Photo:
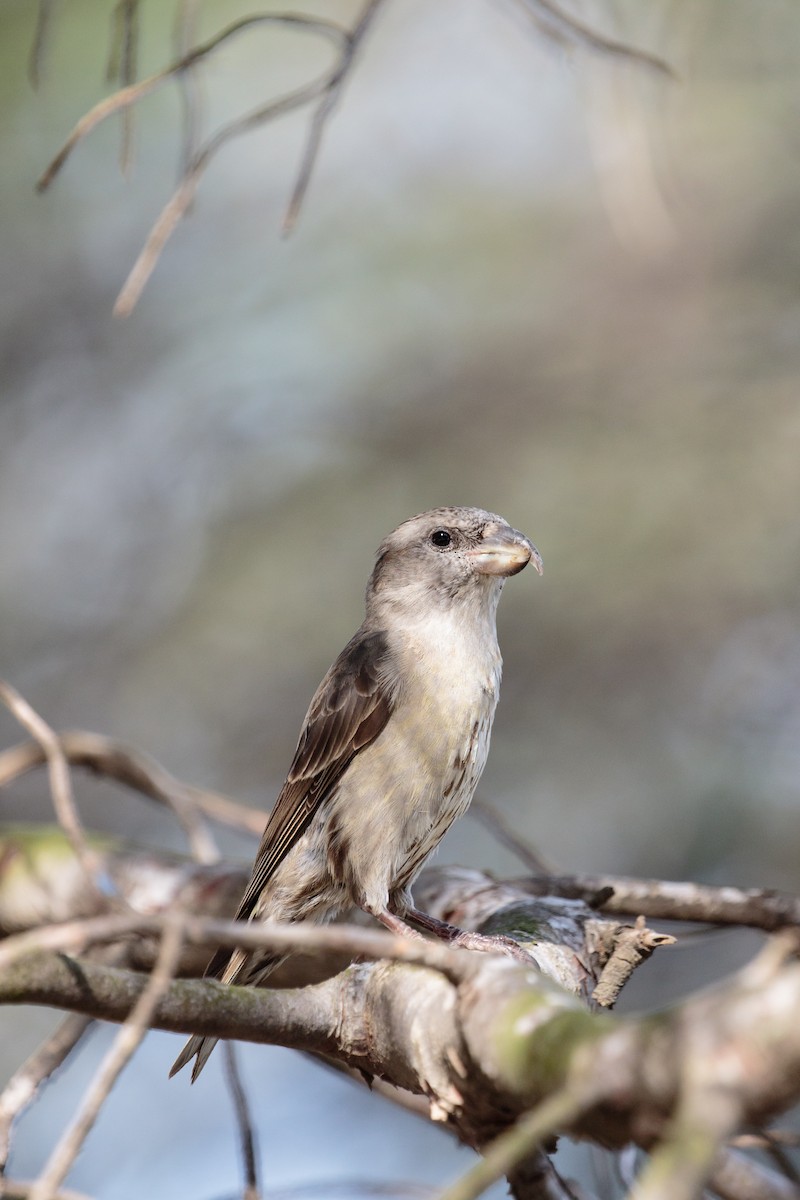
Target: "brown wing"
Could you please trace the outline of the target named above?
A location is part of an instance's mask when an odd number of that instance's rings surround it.
[[[268,820],[249,884],[237,911],[236,919],[245,919],[251,916],[261,892],[287,854],[307,828],[314,814],[330,795],[355,755],[377,737],[386,725],[392,710],[392,687],[386,682],[388,647],[384,633],[359,631],[345,648],[322,681],[311,703],[287,778]],[[209,964],[207,975],[220,974],[230,956],[230,951],[220,949]]]

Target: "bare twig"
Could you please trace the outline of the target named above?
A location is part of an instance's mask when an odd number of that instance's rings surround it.
[[[117,0],[113,14],[113,27],[107,71],[107,80],[126,86],[131,85],[135,81],[139,33],[139,0]],[[122,131],[120,150],[120,165],[123,176],[128,176],[132,162],[133,128],[133,109],[127,108],[121,113]]]
[[[259,1200],[260,1196],[255,1134],[247,1096],[241,1078],[234,1044],[226,1040],[223,1044],[225,1072],[229,1090],[233,1103],[239,1135],[240,1148],[244,1170],[245,1182],[243,1200]]]
[[[277,923],[221,921],[187,914],[183,919],[183,935],[188,942],[205,945],[214,944],[251,950],[265,947],[276,950],[313,952],[317,950],[333,950],[376,959],[386,958],[431,967],[451,978],[460,979],[468,968],[470,955],[443,943],[419,938],[408,939],[385,932],[352,925],[321,926],[310,923]],[[47,951],[83,953],[89,946],[113,942],[134,935],[162,936],[169,922],[169,915],[125,914],[96,917],[51,926],[7,937],[0,945],[0,972],[29,955]]]
[[[776,1130],[752,1132],[740,1134],[730,1140],[730,1146],[746,1149],[764,1149],[769,1145],[779,1145],[794,1148],[800,1147],[800,1131],[782,1129]]]
[[[579,1191],[560,1175],[550,1157],[542,1150],[535,1150],[509,1171],[507,1178],[509,1186],[509,1193],[513,1200],[600,1200],[599,1196],[581,1187]]]
[[[182,104],[182,145],[180,170],[179,175],[184,174],[195,155],[199,143],[201,124],[201,102],[202,98],[196,65],[183,70],[178,77],[178,82]],[[174,38],[177,58],[183,58],[189,53],[194,39],[198,16],[199,0],[179,0],[176,11],[176,20]]]
[[[345,83],[351,72],[355,57],[374,18],[384,0],[367,0],[363,10],[341,51],[339,62],[331,74],[322,99],[313,114],[306,143],[295,183],[282,224],[282,234],[287,235],[294,229],[310,180],[312,171],[318,155],[325,126],[340,98]]]
[[[165,68],[132,85],[118,91],[96,105],[80,119],[61,149],[45,170],[37,184],[38,191],[46,190],[61,169],[76,145],[106,119],[155,91],[191,66],[208,57],[231,38],[258,24],[267,23],[295,26],[331,39],[339,48],[346,43],[347,32],[333,22],[294,14],[266,14],[262,13],[240,19],[226,27],[216,35]]]
[[[560,42],[566,42],[606,56],[615,58],[654,70],[670,78],[675,78],[675,72],[666,61],[655,55],[601,34],[562,9],[551,0],[520,0],[522,7],[531,14],[537,25],[544,33]]]
[[[157,219],[116,300],[113,310],[115,316],[127,316],[134,308],[159,259],[165,245],[192,203],[201,178],[212,160],[226,142],[298,108],[302,107],[327,91],[330,76],[326,75],[312,83],[285,95],[229,123],[208,140],[187,169],[179,185]]]
[[[54,0],[38,0],[36,25],[28,63],[28,74],[31,85],[35,90],[41,82],[42,66],[48,38],[53,10],[55,6]]]
[[[113,113],[123,113],[122,168],[126,173],[131,162],[132,106],[173,78],[181,81],[184,104],[183,168],[178,186],[158,216],[113,308],[116,315],[127,316],[134,308],[176,226],[191,208],[201,177],[224,143],[299,107],[318,102],[312,114],[300,164],[282,224],[282,232],[287,235],[296,224],[320,150],[325,130],[352,70],[354,60],[383,0],[366,0],[351,30],[330,20],[293,13],[259,13],[234,22],[194,49],[187,46],[194,7],[192,0],[181,0],[178,22],[180,56],[167,67],[135,84],[139,0],[116,0],[116,26],[109,69],[126,86],[92,108],[79,122],[37,183],[40,191],[48,187],[76,145]],[[232,37],[262,22],[294,27],[334,42],[338,53],[335,65],[322,77],[235,120],[198,146],[197,95],[192,70]],[[563,10],[552,0],[519,0],[546,35],[670,75],[674,74],[668,64],[658,57],[598,33]],[[43,30],[50,5],[40,4],[39,27]],[[38,63],[39,52],[31,60]]]
[[[599,980],[592,994],[593,1000],[602,1007],[612,1007],[635,969],[650,957],[655,949],[659,947],[673,944],[677,941],[672,935],[657,933],[647,928],[642,916],[637,918],[634,926],[623,929],[618,932],[614,948],[608,960],[603,967]]]
[[[122,89],[96,106],[80,120],[62,148],[41,177],[38,186],[41,191],[49,186],[71,152],[98,124],[117,111],[124,111],[174,77],[183,75],[232,36],[260,21],[291,25],[333,40],[339,51],[337,63],[320,78],[266,104],[226,125],[195,151],[186,163],[178,186],[158,217],[115,303],[115,315],[128,315],[136,304],[169,238],[192,204],[201,178],[213,158],[228,141],[317,99],[321,100],[313,116],[308,139],[284,222],[285,233],[294,225],[308,185],[326,123],[339,98],[357,52],[382,0],[367,0],[367,4],[351,32],[332,22],[293,14],[261,14],[235,22],[205,44],[188,52],[164,70]],[[133,44],[134,39],[130,31],[135,17],[137,0],[118,0],[123,20],[121,71],[125,69],[124,48]]]
[[[768,1130],[764,1130],[765,1148],[767,1153],[772,1159],[776,1167],[783,1176],[800,1190],[800,1178],[796,1167],[784,1144],[778,1138],[773,1138]]]
[[[509,1173],[540,1144],[562,1126],[574,1120],[591,1101],[588,1093],[574,1095],[568,1089],[556,1093],[525,1115],[510,1129],[502,1134],[486,1149],[482,1158],[473,1168],[440,1194],[439,1200],[476,1200],[488,1187]]]
[[[148,982],[128,1019],[120,1030],[85,1095],[76,1117],[55,1148],[43,1170],[30,1192],[30,1200],[51,1200],[66,1177],[116,1080],[144,1038],[156,1007],[173,979],[183,940],[183,915],[172,913],[165,919],[160,950]]]
[[[740,1118],[742,1106],[733,1089],[724,1089],[716,1080],[712,1086],[695,1078],[688,1086],[685,1078],[677,1106],[663,1137],[657,1145],[630,1192],[628,1200],[697,1200],[712,1172],[722,1146]],[[692,1075],[692,1064],[684,1065],[684,1075]],[[691,1144],[691,1153],[686,1149]]]
[[[749,1157],[724,1149],[719,1155],[710,1180],[710,1185],[714,1195],[721,1200],[800,1200],[800,1187],[790,1179]],[[731,1139],[733,1144],[741,1144],[741,1138]]]
[[[115,739],[84,731],[69,731],[58,735],[59,745],[69,762],[121,783],[172,809],[183,827],[195,858],[202,862],[213,863],[219,860],[218,848],[198,817],[198,812],[219,823],[259,836],[264,831],[265,815],[222,795],[182,783],[148,755]],[[17,778],[47,761],[42,747],[34,742],[21,744],[0,752],[0,788]]]
[[[553,875],[552,864],[548,864],[533,847],[520,837],[503,815],[483,797],[477,795],[473,800],[469,810],[469,815],[475,817],[494,837],[499,843],[512,851],[526,867],[530,869],[534,875]]]
[[[109,898],[114,892],[113,882],[102,872],[98,858],[88,845],[75,804],[68,763],[55,733],[25,699],[6,681],[0,680],[0,702],[4,703],[17,720],[38,743],[46,760],[51,793],[56,818],[63,829],[93,891],[102,905],[106,906]]]
[[[8,1179],[4,1177],[0,1186],[0,1194],[4,1200],[32,1200],[35,1183],[26,1181]],[[70,1190],[62,1189],[52,1193],[51,1200],[91,1200],[86,1194]]]
[[[65,1060],[93,1023],[92,1018],[75,1014],[66,1017],[51,1036],[19,1067],[8,1082],[0,1095],[0,1176],[2,1176],[8,1157],[11,1126],[22,1111],[32,1102],[41,1086]]]

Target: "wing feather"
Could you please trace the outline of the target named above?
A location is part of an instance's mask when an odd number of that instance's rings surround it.
[[[237,912],[237,920],[251,916],[261,892],[277,868],[305,830],[319,807],[328,799],[355,755],[378,737],[390,717],[394,700],[387,640],[383,633],[360,630],[342,652],[324,678],[312,700],[287,778],[268,820],[254,866],[253,875]]]

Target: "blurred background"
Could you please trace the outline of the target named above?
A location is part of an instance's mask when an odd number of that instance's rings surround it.
[[[134,171],[124,180],[117,166],[120,125],[113,119],[80,145],[49,193],[37,198],[33,183],[81,114],[102,96],[112,5],[91,0],[56,7],[37,92],[27,77],[36,6],[9,0],[0,9],[1,325],[0,442],[0,670],[55,727],[93,729],[138,744],[180,777],[268,808],[282,781],[308,700],[326,667],[360,622],[363,590],[379,540],[407,515],[443,503],[475,504],[501,513],[540,546],[546,574],[526,573],[507,587],[498,617],[506,677],[482,793],[558,867],[797,889],[800,840],[800,16],[788,0],[757,6],[738,0],[588,0],[570,10],[606,32],[666,57],[677,80],[548,40],[512,0],[404,0],[381,10],[327,134],[296,233],[282,240],[279,227],[303,146],[308,114],[298,113],[228,146],[210,167],[190,216],[176,231],[134,315],[114,320],[113,300],[179,173],[181,97],[170,86],[136,110]],[[361,1195],[349,1179],[442,1183],[470,1165],[448,1138],[287,1053],[249,1048],[244,1064],[258,1114],[266,1187],[320,1186],[314,1195]],[[164,1078],[180,1039],[155,1035],[120,1084],[70,1180],[75,1188],[112,1200],[137,1194],[205,1200],[236,1194],[238,1172],[230,1106],[214,1059],[196,1089]],[[325,69],[331,50],[306,34],[262,26],[221,50],[200,72],[203,116],[209,130]],[[740,961],[752,946],[728,935],[663,953],[635,980],[632,1004],[662,1003]],[[34,1175],[111,1034],[101,1030],[20,1127],[12,1174]],[[168,819],[127,793],[77,779],[86,824],[161,846],[182,846]],[[513,875],[519,865],[470,817],[448,835],[439,858]],[[174,7],[142,1],[140,74],[171,60]],[[52,1026],[52,1013],[4,1014],[3,1075]],[[50,818],[42,775],[2,796],[3,819]],[[230,0],[205,0],[197,35],[206,38],[249,9]],[[302,9],[352,23],[357,4],[309,1]],[[225,852],[249,860],[253,845],[229,835]],[[20,740],[20,730],[1,712],[2,745]]]

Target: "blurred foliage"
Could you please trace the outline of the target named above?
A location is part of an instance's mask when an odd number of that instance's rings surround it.
[[[85,0],[55,14],[40,95],[32,96],[24,71],[33,25],[29,4],[4,7],[3,137],[7,223],[0,316],[6,341],[0,478],[6,670],[56,724],[90,724],[138,740],[185,774],[267,802],[284,769],[309,692],[355,624],[374,545],[400,518],[437,502],[475,502],[500,510],[543,545],[546,578],[509,588],[501,617],[508,675],[486,790],[506,797],[526,833],[567,864],[670,872],[725,869],[726,858],[761,881],[788,882],[796,855],[790,820],[799,780],[794,734],[800,721],[797,590],[799,471],[796,124],[795,14],[778,4],[753,27],[749,6],[594,6],[593,20],[669,57],[680,77],[673,85],[580,53],[568,61],[515,12],[481,4],[386,6],[328,138],[299,232],[285,244],[275,232],[303,135],[302,119],[275,126],[227,152],[160,267],[139,311],[126,323],[110,322],[110,300],[175,167],[178,115],[173,92],[141,105],[134,181],[115,180],[111,129],[80,147],[50,195],[31,200],[32,180],[73,119],[101,92],[108,6]],[[317,65],[310,39],[261,30],[207,64],[209,121],[264,97],[264,64],[276,89]],[[161,65],[169,46],[169,12],[142,6],[142,71]],[[203,34],[240,15],[239,5],[220,2],[203,10]]]

